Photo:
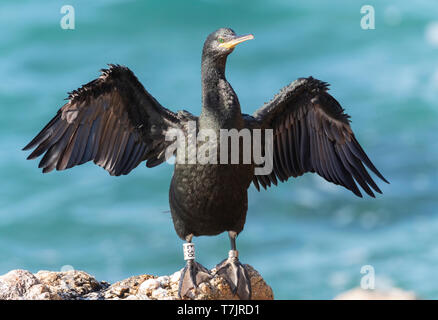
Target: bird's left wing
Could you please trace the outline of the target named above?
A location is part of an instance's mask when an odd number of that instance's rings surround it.
[[[101,76],[69,94],[68,101],[41,131],[23,150],[36,148],[27,159],[33,159],[44,154],[38,166],[46,173],[55,169],[62,170],[91,161],[102,167],[112,175],[126,175],[141,162],[146,160],[147,167],[153,167],[165,161],[165,150],[172,142],[165,139],[166,134],[171,128],[184,130],[188,118],[193,117],[187,112],[181,112],[175,113],[163,107],[153,96],[149,94],[136,77],[127,67],[111,64],[109,69],[104,69]]]
[[[349,117],[337,101],[327,91],[328,84],[311,77],[298,79],[282,89],[273,99],[258,110],[247,121],[249,127],[259,126],[264,129],[273,129],[273,171],[268,175],[255,175],[253,181],[258,190],[260,183],[265,189],[272,184],[277,184],[277,179],[283,182],[292,176],[296,177],[308,172],[316,172],[328,181],[345,187],[358,196],[362,196],[356,182],[364,189],[367,194],[374,197],[373,190],[382,193],[367,171],[365,165],[380,178],[387,182],[370,160],[356,139],[349,123]]]

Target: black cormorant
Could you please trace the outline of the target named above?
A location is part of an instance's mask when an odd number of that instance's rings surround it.
[[[186,135],[189,121],[195,121],[198,130],[211,129],[218,133],[220,129],[273,129],[273,171],[265,175],[254,175],[257,164],[253,162],[245,164],[176,164],[169,192],[169,200],[174,227],[179,237],[186,241],[185,256],[187,263],[181,275],[179,294],[184,297],[188,290],[211,277],[210,271],[195,261],[191,246],[192,236],[215,235],[227,231],[231,242],[230,256],[217,266],[217,272],[225,277],[231,288],[242,299],[251,299],[251,287],[246,267],[239,262],[235,240],[244,227],[247,210],[247,190],[252,181],[258,190],[303,174],[307,172],[315,172],[330,182],[344,187],[361,197],[357,182],[368,195],[374,197],[373,190],[382,193],[366,170],[365,165],[380,178],[386,181],[369,159],[356,139],[349,124],[349,117],[335,99],[327,93],[328,84],[311,77],[298,79],[285,87],[269,102],[264,105],[251,116],[241,113],[238,97],[225,77],[226,60],[237,44],[252,39],[252,35],[238,36],[230,28],[221,28],[209,35],[204,44],[202,55],[202,112],[198,118],[186,111],[173,112],[163,107],[142,85],[127,67],[115,65],[103,70],[100,77],[69,93],[68,101],[42,130],[23,150],[34,149],[27,159],[32,159],[43,155],[38,167],[45,173],[55,170],[64,170],[91,160],[114,176],[125,175],[145,160],[147,168],[156,166],[166,161],[166,150],[173,142],[165,138],[170,129],[181,129]]]

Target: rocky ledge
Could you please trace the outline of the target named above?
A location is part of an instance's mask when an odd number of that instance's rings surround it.
[[[167,276],[139,275],[111,284],[104,281],[98,281],[94,277],[83,271],[72,270],[63,272],[41,271],[35,274],[25,270],[13,270],[4,275],[0,276],[0,300],[6,300],[101,300],[155,300],[159,299],[170,300],[178,299],[177,292],[181,271],[177,271],[173,275]],[[208,282],[202,283],[196,290],[192,289],[188,294],[187,299],[200,300],[227,299],[239,299],[231,291],[225,280],[220,275],[216,275]],[[273,300],[273,293],[271,287],[267,284],[257,271],[248,265],[248,269],[253,293],[252,298],[256,300]]]

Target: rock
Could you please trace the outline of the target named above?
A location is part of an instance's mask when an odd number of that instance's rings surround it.
[[[169,285],[170,280],[169,276],[162,276],[155,279],[159,282],[159,286],[165,286]]]
[[[0,300],[103,300],[172,300],[179,299],[177,295],[181,270],[169,276],[138,275],[112,284],[102,281],[98,281],[86,272],[74,270],[61,272],[41,271],[35,274],[25,270],[13,270],[4,275],[0,276]],[[214,268],[212,272],[213,276],[208,282],[203,283],[196,289],[189,291],[187,299],[204,300],[221,299],[238,299],[231,291],[229,286],[223,278],[215,274]],[[273,295],[272,289],[266,283],[257,271],[247,264],[252,288],[252,299],[273,300]]]
[[[181,276],[181,271],[178,271],[176,272],[172,275],[170,277],[170,281],[173,282],[178,282]]]
[[[109,286],[109,284],[104,282],[99,282],[93,277],[82,271],[69,270],[71,271],[60,272],[40,271],[35,275],[41,284],[48,288],[49,292],[63,299],[73,299],[81,297],[91,292],[103,289]]]
[[[145,281],[141,284],[138,290],[141,294],[145,294],[150,293],[154,290],[160,287],[160,282],[156,279],[152,278]]]
[[[138,276],[134,276],[121,281],[117,282],[105,289],[99,292],[99,296],[98,299],[104,299],[108,300],[117,299],[124,299],[131,295],[137,295],[140,285],[144,282],[150,279],[154,279],[155,277],[151,275],[140,275]],[[94,295],[86,295],[82,298],[86,299],[90,299],[94,300],[95,299]]]
[[[43,299],[47,297],[46,293],[47,289],[39,283],[38,279],[31,273],[25,270],[13,270],[4,275],[0,277],[0,299],[4,300],[17,299],[39,299],[37,298]]]
[[[393,288],[370,290],[365,290],[358,287],[342,293],[334,298],[336,300],[414,300],[418,299],[415,294],[411,291],[406,291],[402,289],[397,288]]]
[[[0,277],[0,299],[50,300],[75,299],[84,295],[90,292],[102,289],[109,285],[103,282],[99,283],[92,277],[86,273],[81,271],[53,272],[43,271],[33,274],[25,270],[14,270]]]

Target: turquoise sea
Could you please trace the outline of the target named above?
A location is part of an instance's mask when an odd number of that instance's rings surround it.
[[[129,175],[117,178],[91,163],[65,171],[43,175],[37,167],[38,161],[25,161],[27,153],[20,150],[48,121],[63,104],[66,93],[95,78],[107,63],[120,63],[131,68],[149,91],[165,106],[173,110],[185,109],[199,115],[201,103],[200,62],[203,42],[209,33],[220,27],[231,27],[238,33],[254,33],[255,39],[239,46],[228,59],[227,76],[238,95],[244,112],[252,113],[282,87],[297,78],[310,75],[331,83],[331,92],[351,114],[353,131],[370,157],[391,184],[379,183],[384,194],[375,198],[356,198],[351,192],[329,184],[318,176],[309,174],[259,194],[253,186],[249,191],[249,211],[246,225],[237,242],[241,260],[254,266],[272,286],[277,299],[330,299],[341,292],[360,285],[362,265],[372,265],[375,270],[377,288],[393,286],[413,291],[425,299],[438,299],[438,3],[434,1],[315,1],[262,0],[144,1],[111,0],[107,1],[27,1],[1,0],[0,9],[0,275],[18,267],[35,272],[42,269],[56,271],[68,265],[95,275],[97,279],[112,282],[134,275],[148,273],[160,275],[172,273],[183,266],[182,242],[175,234],[169,213],[168,190],[173,168],[166,164],[150,170],[142,164]],[[226,257],[229,247],[227,235],[195,238],[199,262],[210,268]],[[67,4],[75,8],[75,30],[64,30],[60,27],[61,7]],[[375,10],[375,29],[361,29],[362,5],[372,5]]]

